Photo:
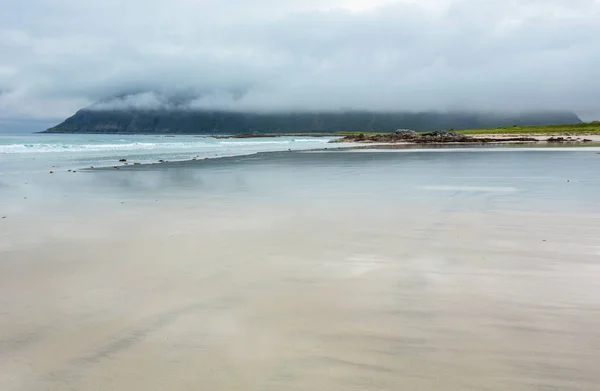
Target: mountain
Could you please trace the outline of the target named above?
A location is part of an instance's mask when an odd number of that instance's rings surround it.
[[[504,114],[456,112],[452,113],[432,112],[411,113],[407,112],[385,113],[361,111],[333,112],[259,113],[251,113],[181,109],[134,109],[102,110],[87,108],[81,110],[63,122],[45,131],[49,133],[128,133],[151,134],[235,134],[258,133],[300,133],[350,131],[365,131],[388,132],[403,128],[425,131],[441,129],[451,129],[489,128],[516,125],[543,125],[580,123],[581,121],[576,114],[568,112],[535,112]]]

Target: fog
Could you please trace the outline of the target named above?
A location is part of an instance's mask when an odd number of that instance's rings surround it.
[[[63,118],[93,103],[95,109],[184,107],[252,111],[368,109],[373,110],[571,110],[591,119],[599,112],[600,84],[598,76],[600,65],[600,0],[395,0],[311,1],[225,0],[119,1],[33,0],[3,4],[0,22],[0,118]]]

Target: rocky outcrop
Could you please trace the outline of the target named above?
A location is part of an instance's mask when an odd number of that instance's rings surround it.
[[[569,137],[562,137],[554,136],[556,137],[551,137],[546,140],[547,142],[552,143],[560,143],[579,142],[589,142],[593,141],[588,139],[574,138],[569,136]]]
[[[461,134],[451,131],[435,131],[427,133],[418,133],[414,131],[407,130],[403,130],[388,134],[364,134],[350,135],[331,141],[334,142],[351,142],[374,143],[403,143],[426,144],[468,143],[528,142],[537,142],[537,138],[527,137],[511,137],[499,139],[497,138],[477,138]]]

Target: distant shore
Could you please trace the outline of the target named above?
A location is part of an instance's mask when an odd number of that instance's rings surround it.
[[[427,132],[418,132],[406,129],[393,132],[353,131],[344,131],[324,133],[313,132],[303,133],[263,133],[228,135],[216,135],[211,137],[218,139],[239,139],[289,136],[290,137],[338,137],[331,142],[387,143],[437,144],[456,143],[489,143],[540,142],[571,143],[600,142],[600,122],[595,122],[561,125],[535,126],[515,126],[496,128],[456,130],[452,129]]]
[[[534,144],[538,143],[573,144],[583,144],[595,142],[600,142],[600,134],[581,136],[576,136],[556,134],[546,134],[542,135],[526,134],[479,134],[469,135],[448,131],[439,131],[427,133],[417,133],[409,131],[403,131],[390,134],[366,134],[348,135],[338,139],[332,140],[333,143],[352,143],[375,144],[411,144],[426,145],[435,144],[439,145],[458,144],[500,144],[529,143]]]

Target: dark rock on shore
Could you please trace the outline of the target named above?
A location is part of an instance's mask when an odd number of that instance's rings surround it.
[[[402,130],[389,134],[379,134],[367,135],[363,134],[353,135],[349,135],[337,140],[332,140],[332,142],[356,142],[379,143],[406,143],[423,144],[466,143],[483,143],[516,142],[537,142],[537,139],[529,137],[518,137],[498,139],[496,138],[477,138],[461,134],[451,131],[435,131],[427,133],[419,133],[407,130]]]
[[[569,137],[551,137],[546,140],[546,141],[550,143],[556,143],[575,142],[591,142],[594,140]]]
[[[399,137],[417,137],[418,135],[418,133],[416,131],[408,129],[399,129],[394,132],[394,136],[395,135]]]

